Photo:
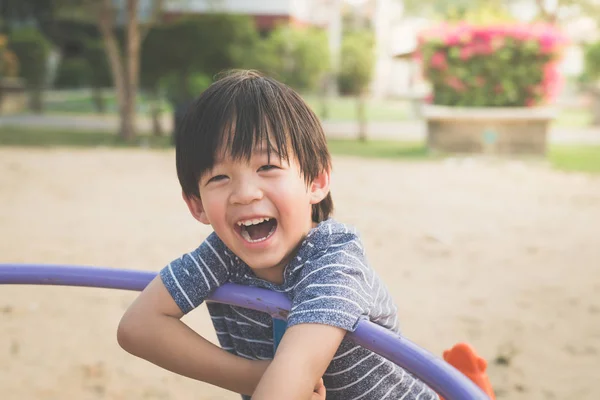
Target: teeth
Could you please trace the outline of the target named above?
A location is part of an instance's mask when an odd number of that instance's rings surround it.
[[[259,224],[263,222],[269,221],[272,218],[266,217],[264,218],[260,218],[242,221],[237,222],[238,226],[250,226]]]
[[[247,241],[251,243],[254,243],[263,241],[267,239],[274,233],[275,229],[275,227],[272,227],[272,228],[266,237],[261,238],[253,240],[250,236],[247,230],[243,229],[241,231],[241,236]]]

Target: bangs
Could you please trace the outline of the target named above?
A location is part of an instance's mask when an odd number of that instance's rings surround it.
[[[292,118],[292,113],[277,88],[270,81],[260,82],[258,78],[241,81],[238,85],[227,87],[219,87],[219,81],[212,85],[191,105],[182,122],[181,131],[186,132],[194,131],[200,133],[194,136],[194,143],[180,143],[181,134],[176,134],[176,144],[180,150],[177,159],[178,171],[182,172],[178,165],[186,164],[192,168],[187,171],[193,171],[193,176],[181,177],[186,182],[198,182],[202,175],[212,168],[219,157],[228,156],[235,160],[249,161],[255,151],[266,151],[269,158],[274,156],[289,162],[289,149],[295,145],[290,142],[290,127],[288,121]],[[196,187],[192,192],[198,192]]]
[[[251,98],[245,99],[246,96],[239,96],[229,109],[224,109],[222,117],[216,119],[213,134],[208,134],[216,140],[211,141],[209,148],[212,155],[208,169],[212,168],[216,158],[229,157],[236,161],[249,161],[255,151],[266,152],[269,158],[274,155],[280,159],[289,161],[289,127],[284,120],[276,112],[272,112],[275,105],[268,102],[261,102]]]

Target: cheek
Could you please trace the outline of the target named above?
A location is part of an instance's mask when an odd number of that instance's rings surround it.
[[[204,196],[201,192],[201,197],[203,200],[203,204],[204,210],[209,219],[212,223],[217,221],[216,219],[225,215],[225,207],[226,203],[223,199],[218,196],[215,196],[214,193],[204,194]]]
[[[310,195],[308,190],[303,181],[298,182],[297,180],[287,180],[279,184],[272,193],[278,204],[277,205],[280,210],[293,214],[298,212],[304,205],[310,208]]]

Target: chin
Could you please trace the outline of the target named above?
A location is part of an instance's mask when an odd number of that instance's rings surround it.
[[[262,258],[264,259],[256,260],[258,259],[252,260],[248,260],[251,261],[247,263],[250,268],[256,270],[265,270],[269,269],[274,268],[279,265],[282,265],[283,261],[279,258],[267,259]]]

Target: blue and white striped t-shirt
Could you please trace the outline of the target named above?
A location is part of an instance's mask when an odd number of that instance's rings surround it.
[[[305,323],[329,324],[353,332],[361,319],[367,319],[398,333],[397,309],[386,287],[366,261],[364,249],[354,228],[329,219],[311,230],[301,245],[295,257],[284,269],[284,284],[276,285],[256,277],[251,269],[225,246],[223,242],[213,233],[195,250],[170,263],[160,273],[163,282],[182,311],[186,314],[197,307],[219,286],[228,282],[269,289],[286,294],[293,304],[288,317],[288,326]],[[378,355],[344,339],[323,376],[328,400],[387,399],[438,399],[437,395],[427,386],[402,369]],[[253,360],[273,359],[272,318],[267,314],[238,307],[208,302],[208,307],[221,347],[234,354]]]

